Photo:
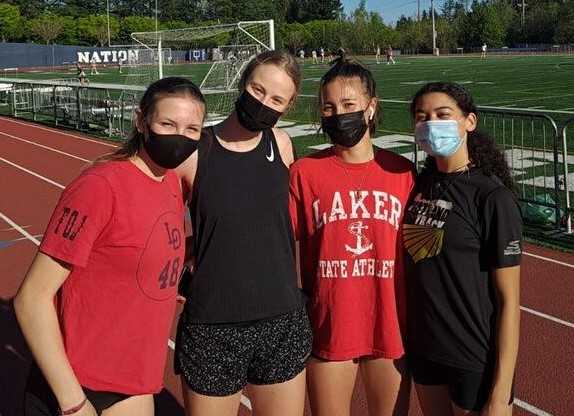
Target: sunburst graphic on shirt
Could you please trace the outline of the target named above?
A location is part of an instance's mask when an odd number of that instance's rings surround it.
[[[433,257],[439,254],[442,248],[444,235],[444,230],[429,226],[407,224],[403,224],[403,238],[405,247],[415,263],[417,263],[424,259]]]

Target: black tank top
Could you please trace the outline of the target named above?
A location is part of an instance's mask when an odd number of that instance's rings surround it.
[[[210,128],[204,129],[198,148],[198,164],[190,210],[194,236],[195,270],[188,288],[185,310],[191,322],[210,323],[224,323],[243,322],[268,318],[289,312],[302,306],[302,295],[297,287],[294,253],[294,241],[288,207],[289,187],[289,173],[281,158],[272,129],[264,131],[258,145],[253,150],[246,152],[231,151],[222,146]]]

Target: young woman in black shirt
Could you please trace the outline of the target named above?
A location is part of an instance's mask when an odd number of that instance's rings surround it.
[[[182,387],[187,415],[220,416],[237,415],[243,389],[248,383],[253,412],[258,415],[303,416],[305,399],[305,364],[311,352],[312,332],[305,308],[305,301],[297,285],[293,231],[288,207],[289,189],[289,168],[295,157],[289,134],[274,126],[294,102],[301,80],[300,70],[294,57],[283,51],[266,51],[253,58],[246,67],[239,82],[239,95],[233,112],[217,125],[203,129],[196,156],[191,157],[178,168],[185,185],[190,191],[190,208],[193,237],[194,270],[190,282],[183,290],[187,300],[179,322],[176,343],[175,364],[182,377]]]
[[[428,155],[416,186],[412,201],[405,215],[403,238],[406,251],[408,304],[407,351],[419,400],[425,416],[464,415],[498,416],[512,414],[513,382],[519,339],[519,288],[522,222],[508,165],[491,138],[477,132],[478,112],[469,93],[460,85],[448,83],[431,83],[423,87],[415,96],[411,105],[417,143]]]

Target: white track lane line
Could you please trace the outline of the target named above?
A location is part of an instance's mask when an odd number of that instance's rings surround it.
[[[570,327],[574,328],[574,324],[546,314],[521,306],[524,311],[554,322]],[[0,160],[26,172],[62,189],[65,187],[45,177],[4,159],[0,157]],[[552,416],[552,415],[517,399],[515,401],[516,405],[538,416]],[[0,217],[22,234],[38,246],[40,242],[0,212]],[[574,268],[574,265],[546,257],[524,252],[525,255],[571,268]],[[240,402],[250,410],[252,409],[251,404],[248,398],[242,395]],[[107,144],[88,139],[84,139],[78,136],[70,135],[71,136],[106,145],[111,146]],[[173,350],[175,345],[171,339],[168,342],[168,346]],[[30,125],[23,123],[16,123],[19,124]],[[44,129],[55,132],[54,130]],[[39,145],[41,148],[46,146]],[[85,160],[77,157],[78,159]],[[31,125],[34,127],[39,127]],[[68,155],[73,157],[73,155]]]
[[[62,131],[48,128],[34,124],[19,121],[8,118],[0,118],[0,121],[4,121],[11,122],[15,124],[26,126],[42,130],[51,132],[56,134],[63,135],[76,138],[77,139],[95,143],[105,146],[109,147],[113,147],[115,148],[119,146],[108,143],[76,135]]]
[[[0,135],[6,136],[35,146],[60,154],[85,162],[91,162],[91,160],[85,159],[78,156],[67,153],[51,147],[47,146],[31,141],[24,139],[20,137],[9,134],[8,133],[0,132]]]
[[[10,225],[10,226],[21,234],[27,239],[32,242],[37,246],[40,244],[40,241],[30,234],[19,225],[16,223],[10,218],[5,215],[1,212],[0,213],[0,218]]]
[[[242,394],[240,399],[241,403],[242,404],[248,409],[251,411],[252,409],[252,405],[249,398]]]
[[[25,172],[57,187],[61,189],[65,189],[65,186],[56,182],[37,173],[27,169],[19,165],[9,161],[1,157],[0,156],[0,161],[1,161],[12,166]]]
[[[553,415],[527,403],[515,398],[514,400],[514,404],[519,407],[537,416],[553,416]]]
[[[521,306],[521,309],[524,311],[543,318],[568,327],[574,328],[574,324],[564,320],[562,320],[551,315],[545,314],[532,309]],[[24,171],[49,183],[62,189],[64,189],[64,186],[45,177],[2,158],[0,158],[0,161],[4,161],[4,162]],[[563,266],[567,267],[574,268],[574,265],[562,262],[552,259],[527,253],[526,252],[523,254],[529,255],[538,259],[556,263]],[[9,223],[11,226],[25,236],[29,233],[24,234],[25,232],[23,228],[14,223]],[[38,241],[34,239],[33,241]]]
[[[1,212],[0,213],[0,218],[7,222],[11,227],[19,232],[27,239],[31,241],[37,246],[41,243],[34,237],[27,232],[20,226],[8,217]],[[551,414],[543,411],[529,404],[518,399],[515,399],[514,402],[516,405],[524,409],[537,416],[552,416]],[[244,406],[250,410],[252,410],[252,406],[250,401],[247,397],[242,394],[241,397],[241,402]],[[174,340],[168,339],[168,347],[173,350],[175,349],[175,345]],[[544,314],[539,315],[548,319]],[[520,307],[522,309],[527,310],[527,308]],[[574,324],[569,324],[572,325],[574,328]]]
[[[522,306],[520,306],[520,309],[524,311],[534,315],[554,322],[571,328],[574,328],[574,323],[569,322],[558,318],[551,315],[545,314],[541,312]]]
[[[2,161],[28,173],[62,189],[64,189],[64,186],[49,179],[37,173],[27,169],[21,166],[0,157],[0,161]],[[574,268],[574,265],[550,258],[542,256],[527,252],[523,252],[524,255],[550,262],[570,268]]]
[[[242,394],[241,397],[241,404],[242,404],[251,411],[252,410],[252,406],[250,401],[249,398],[248,398]],[[175,344],[173,340],[169,339],[168,340],[168,346],[171,350],[175,350]]]
[[[0,218],[10,225],[13,229],[18,231],[20,233],[27,239],[34,243],[36,246],[40,246],[40,241],[30,234],[19,225],[10,218],[5,215],[0,211]],[[241,397],[241,403],[250,410],[252,410],[251,402],[248,398],[243,395]],[[168,346],[171,350],[175,350],[175,345],[174,340],[168,339]]]
[[[564,262],[550,258],[534,254],[527,252],[523,252],[524,255],[528,256],[542,260],[550,262],[570,268],[574,268],[574,265],[569,263]]]

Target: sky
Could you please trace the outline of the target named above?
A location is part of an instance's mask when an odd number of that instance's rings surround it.
[[[412,16],[416,15],[417,9],[417,0],[366,0],[367,10],[379,12],[383,17],[384,21],[389,24],[394,24],[400,17],[403,14],[407,16]],[[346,13],[353,11],[359,4],[360,0],[342,0],[343,5]],[[430,8],[430,0],[420,0],[421,5],[421,9],[426,8]],[[442,1],[435,2],[440,5]]]

